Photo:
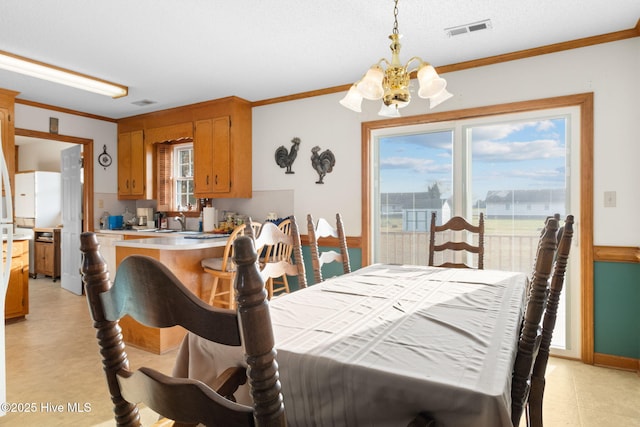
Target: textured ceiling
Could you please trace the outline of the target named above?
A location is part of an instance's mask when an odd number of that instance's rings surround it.
[[[393,0],[282,0],[278,1],[242,0],[223,2],[212,0],[120,0],[98,1],[76,0],[1,0],[0,5],[0,50],[129,86],[129,95],[117,100],[0,70],[0,87],[21,92],[18,98],[113,118],[119,118],[232,95],[255,101],[348,84],[359,79],[369,66],[382,57],[389,58],[388,37],[393,27]],[[403,46],[401,60],[419,56],[436,67],[545,45],[634,28],[640,17],[640,0],[438,0],[400,0],[398,17]],[[491,29],[453,37],[447,36],[445,29],[486,19],[491,21]],[[154,104],[142,108],[132,103],[151,99]]]

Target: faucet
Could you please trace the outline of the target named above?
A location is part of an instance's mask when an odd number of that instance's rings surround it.
[[[180,215],[175,217],[174,216],[174,220],[180,223],[181,227],[181,231],[186,231],[186,219],[184,213],[180,212]]]

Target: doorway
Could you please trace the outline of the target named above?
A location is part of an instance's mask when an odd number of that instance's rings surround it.
[[[93,140],[85,138],[63,135],[53,134],[45,132],[16,128],[15,133],[15,137],[28,137],[41,139],[82,145],[83,161],[83,180],[82,209],[83,213],[82,231],[94,231],[94,223],[93,207],[94,203],[93,184]]]

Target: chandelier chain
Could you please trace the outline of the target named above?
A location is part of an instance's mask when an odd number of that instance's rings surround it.
[[[395,0],[394,9],[394,21],[393,34],[399,34],[398,25],[398,0]]]

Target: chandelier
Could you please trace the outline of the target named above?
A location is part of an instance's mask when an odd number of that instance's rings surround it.
[[[400,109],[408,105],[411,99],[409,85],[412,73],[417,71],[417,77],[419,84],[418,96],[429,100],[431,109],[453,96],[446,89],[446,80],[439,76],[433,66],[418,57],[413,57],[404,65],[400,62],[401,36],[398,30],[398,0],[395,0],[394,11],[394,23],[393,32],[389,37],[391,41],[390,47],[392,54],[391,61],[383,58],[370,68],[360,80],[352,85],[344,98],[340,102],[343,106],[357,112],[361,112],[362,99],[373,100],[382,99],[383,103],[379,115],[389,117],[400,117]],[[410,67],[415,64],[414,68]]]

